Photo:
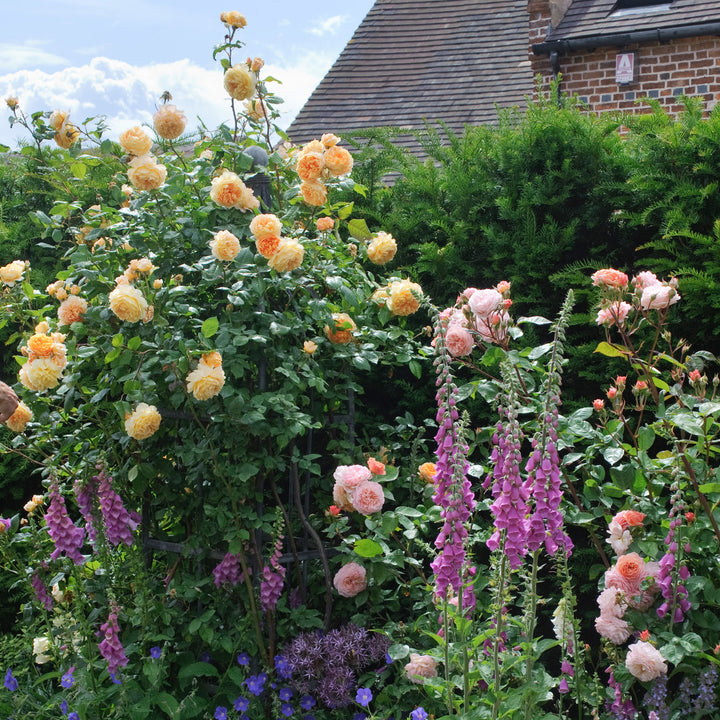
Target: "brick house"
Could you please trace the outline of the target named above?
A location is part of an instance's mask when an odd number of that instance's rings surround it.
[[[534,95],[538,75],[546,92],[553,77],[561,77],[560,91],[580,96],[592,111],[648,111],[648,105],[635,102],[645,97],[657,98],[670,113],[680,111],[679,95],[703,96],[709,109],[720,99],[720,0],[377,0],[341,54],[286,131],[293,142],[303,143],[328,131],[347,136],[362,128],[392,126],[411,131],[424,129],[426,120],[440,119],[459,135],[465,126],[494,122],[498,108],[524,106],[526,97]],[[397,144],[419,153],[419,147],[410,133],[397,136]]]

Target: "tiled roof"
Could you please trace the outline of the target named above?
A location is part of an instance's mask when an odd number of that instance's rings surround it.
[[[353,130],[382,126],[422,129],[426,120],[442,119],[455,132],[462,133],[464,125],[494,122],[497,116],[496,106],[524,105],[524,98],[533,91],[533,78],[528,56],[528,25],[527,0],[377,0],[346,47],[289,127],[288,134],[293,142],[302,143],[328,132],[349,136]],[[414,141],[409,136],[399,136],[398,144],[414,147]]]
[[[674,0],[664,5],[649,6],[628,11],[612,12],[617,0],[573,0],[563,19],[547,38],[548,41],[566,40],[659,29],[666,30],[695,25],[720,22],[720,3],[716,0]]]

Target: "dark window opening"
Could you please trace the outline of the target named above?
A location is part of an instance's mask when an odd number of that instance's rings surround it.
[[[617,0],[612,12],[619,10],[636,8],[649,7],[659,5],[666,5],[670,4],[671,0]]]

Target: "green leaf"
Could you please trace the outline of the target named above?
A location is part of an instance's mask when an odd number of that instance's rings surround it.
[[[646,451],[650,449],[655,439],[655,433],[652,428],[648,427],[642,427],[638,433],[638,445],[640,450]]]
[[[87,167],[84,163],[80,162],[75,162],[70,166],[70,170],[77,179],[84,179],[87,172]]]
[[[212,664],[204,662],[197,662],[185,666],[180,669],[178,675],[179,679],[193,678],[199,676],[208,676],[217,677],[219,674],[217,669]]]
[[[716,482],[714,483],[706,483],[699,486],[699,491],[704,494],[720,493],[720,483]]]
[[[380,544],[373,540],[368,538],[364,538],[357,541],[354,546],[354,552],[362,557],[369,558],[383,554],[383,550]]]
[[[344,220],[352,214],[354,207],[354,203],[350,202],[340,209],[337,214],[339,219]]]
[[[624,349],[606,342],[599,343],[594,352],[603,354],[608,357],[625,357],[628,353]]]
[[[351,236],[360,241],[365,241],[371,239],[373,235],[370,231],[364,219],[356,219],[351,220],[348,224],[348,229]]]
[[[152,702],[163,711],[169,717],[176,717],[179,707],[177,700],[171,695],[167,693],[161,693],[153,697],[152,698]]]
[[[526,323],[537,325],[544,325],[551,324],[551,320],[548,319],[541,316],[527,316],[518,318],[516,322],[517,324]]]
[[[219,325],[219,321],[217,317],[212,317],[205,320],[202,325],[201,330],[202,335],[206,338],[210,338],[218,331]]]
[[[112,350],[106,354],[104,361],[107,365],[112,362],[119,357],[122,351],[122,348],[116,347]]]
[[[415,377],[419,379],[422,374],[422,368],[420,363],[416,360],[410,360],[408,366],[411,372]]]

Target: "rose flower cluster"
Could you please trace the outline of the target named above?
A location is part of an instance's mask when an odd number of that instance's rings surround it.
[[[300,194],[306,203],[313,206],[321,206],[327,201],[327,189],[325,183],[328,179],[343,176],[349,174],[353,166],[353,159],[349,151],[338,145],[340,138],[333,134],[323,134],[320,140],[313,140],[307,144],[298,152],[295,169],[301,181]]]
[[[49,333],[48,323],[44,321],[36,325],[35,332],[28,340],[27,345],[21,348],[21,353],[27,357],[27,361],[21,368],[19,372],[19,379],[23,385],[34,392],[38,392],[56,387],[62,376],[63,370],[67,364],[65,340],[65,335],[58,333]]]

